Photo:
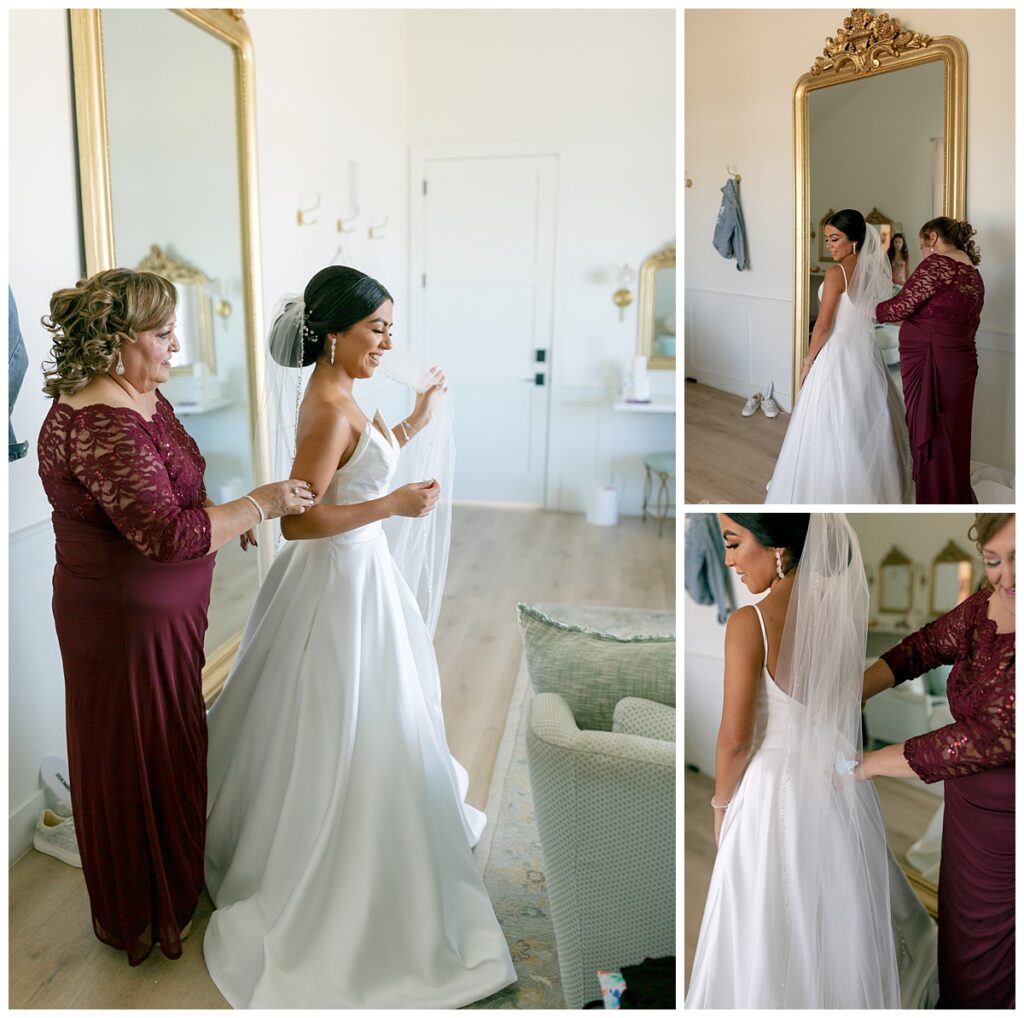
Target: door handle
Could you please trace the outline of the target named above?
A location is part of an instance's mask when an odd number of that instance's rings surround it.
[[[546,385],[545,376],[543,373],[538,372],[532,376],[520,379],[521,382],[538,386],[542,386]]]

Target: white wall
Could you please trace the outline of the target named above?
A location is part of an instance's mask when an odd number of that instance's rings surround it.
[[[551,361],[552,396],[549,505],[564,510],[584,509],[592,482],[613,479],[620,488],[620,511],[639,513],[645,453],[674,448],[674,422],[670,416],[615,413],[611,408],[620,375],[636,348],[636,301],[620,323],[610,296],[616,287],[611,269],[627,261],[637,270],[641,261],[674,240],[674,14],[670,11],[416,11],[409,14],[410,62],[409,144],[425,145],[539,141],[553,143],[560,153],[554,327]],[[655,395],[673,396],[675,373],[651,372]]]
[[[27,457],[8,465],[10,566],[9,579],[9,855],[13,861],[29,847],[36,817],[44,804],[38,776],[45,755],[66,755],[63,677],[50,605],[54,549],[49,506],[38,478],[36,439],[50,401],[42,394],[41,364],[49,355],[50,335],[39,324],[54,289],[74,284],[82,274],[80,220],[75,165],[73,113],[66,11],[12,11],[9,16],[10,102],[9,220],[10,282],[17,304],[30,365],[12,418],[17,438],[30,443]]]
[[[791,383],[794,243],[793,148],[793,88],[840,25],[845,9],[824,10],[688,10],[685,14],[685,170],[694,187],[685,189],[685,279],[687,372],[724,390],[744,395],[773,378],[788,407]],[[973,429],[973,458],[1013,470],[1014,342],[1014,13],[1008,10],[905,10],[888,11],[913,31],[960,38],[968,50],[967,179],[967,217],[977,229],[987,298],[978,338],[980,370]],[[749,245],[750,268],[742,273],[715,252],[711,243],[727,164],[736,168],[743,178],[740,187]]]

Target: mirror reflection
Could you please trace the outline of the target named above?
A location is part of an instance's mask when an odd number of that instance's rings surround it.
[[[217,504],[236,499],[254,486],[248,356],[245,329],[234,57],[230,46],[180,15],[166,10],[103,10],[102,24],[115,264],[150,269],[170,279],[178,289],[177,330],[182,347],[163,392],[207,459],[206,488]],[[257,554],[242,552],[237,542],[230,542],[218,553],[205,644],[208,659],[241,629],[259,579]],[[186,69],[188,73],[164,73],[159,69]]]
[[[645,259],[640,270],[637,350],[638,356],[647,357],[649,368],[674,370],[676,346],[675,257],[675,246],[671,245]]]
[[[934,216],[943,215],[945,143],[945,68],[941,59],[811,91],[808,97],[808,142],[809,182],[812,261],[808,289],[809,336],[819,309],[818,289],[832,261],[824,244],[823,224],[834,210],[852,208],[862,211],[866,221],[880,227],[893,268],[894,289],[902,285],[920,259],[920,251],[908,249],[907,238],[915,241],[919,227]],[[898,325],[877,325],[876,339],[891,370],[898,364]]]

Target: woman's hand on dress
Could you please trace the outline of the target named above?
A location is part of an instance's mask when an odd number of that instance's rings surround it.
[[[726,810],[722,809],[714,809],[714,834],[716,845],[717,847],[719,845],[721,832],[725,817]]]
[[[813,362],[804,361],[803,364],[798,383],[798,390],[802,387],[808,375]]]
[[[447,391],[447,382],[444,374],[439,367],[435,367],[430,370],[430,374],[436,382],[423,392],[417,394],[414,408],[406,420],[418,431],[431,422],[434,402],[440,393]]]
[[[440,493],[440,484],[435,480],[421,482],[416,482],[405,485],[392,492],[389,497],[391,501],[391,515],[416,518],[426,516],[434,509]]]
[[[249,546],[259,547],[255,537],[254,530],[250,529],[241,535],[240,540],[240,545],[242,552],[247,551]]]
[[[299,514],[316,505],[318,499],[309,482],[294,479],[275,482],[254,489],[249,496],[255,500],[263,510],[266,519],[275,519],[283,516]]]

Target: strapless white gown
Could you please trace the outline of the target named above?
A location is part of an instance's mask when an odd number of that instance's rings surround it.
[[[516,980],[509,952],[471,852],[484,827],[485,815],[463,803],[467,780],[446,745],[435,651],[415,599],[395,566],[380,522],[327,539],[291,542],[281,550],[257,596],[228,682],[209,713],[210,807],[206,846],[206,880],[216,906],[204,940],[204,954],[211,976],[232,1007],[325,1008],[455,1008],[480,999]],[[378,414],[366,427],[350,460],[335,475],[323,499],[326,504],[353,504],[385,495],[397,465],[398,445]]]
[[[817,356],[796,399],[783,444],[767,492],[765,504],[865,505],[911,503],[915,500],[903,397],[885,364],[871,331],[858,324],[852,303],[845,292],[840,297],[832,334]]]
[[[845,901],[827,884],[824,893],[801,893],[799,874],[815,870],[801,861],[801,847],[786,840],[784,827],[792,793],[784,777],[789,712],[804,708],[777,686],[765,667],[760,680],[755,728],[759,742],[726,811],[685,1002],[686,1008],[916,1008],[932,1006],[937,996],[937,930],[888,848],[888,881],[899,986],[885,987],[876,966],[877,944],[859,941],[870,934],[869,924],[860,921],[860,895]],[[840,827],[823,816],[821,846],[842,867],[848,839]],[[857,783],[860,795],[875,796],[871,782]],[[802,903],[815,903],[814,914],[804,914]],[[828,912],[817,912],[817,902],[828,901]],[[790,928],[801,935],[789,938]],[[819,873],[828,880],[828,868]]]

